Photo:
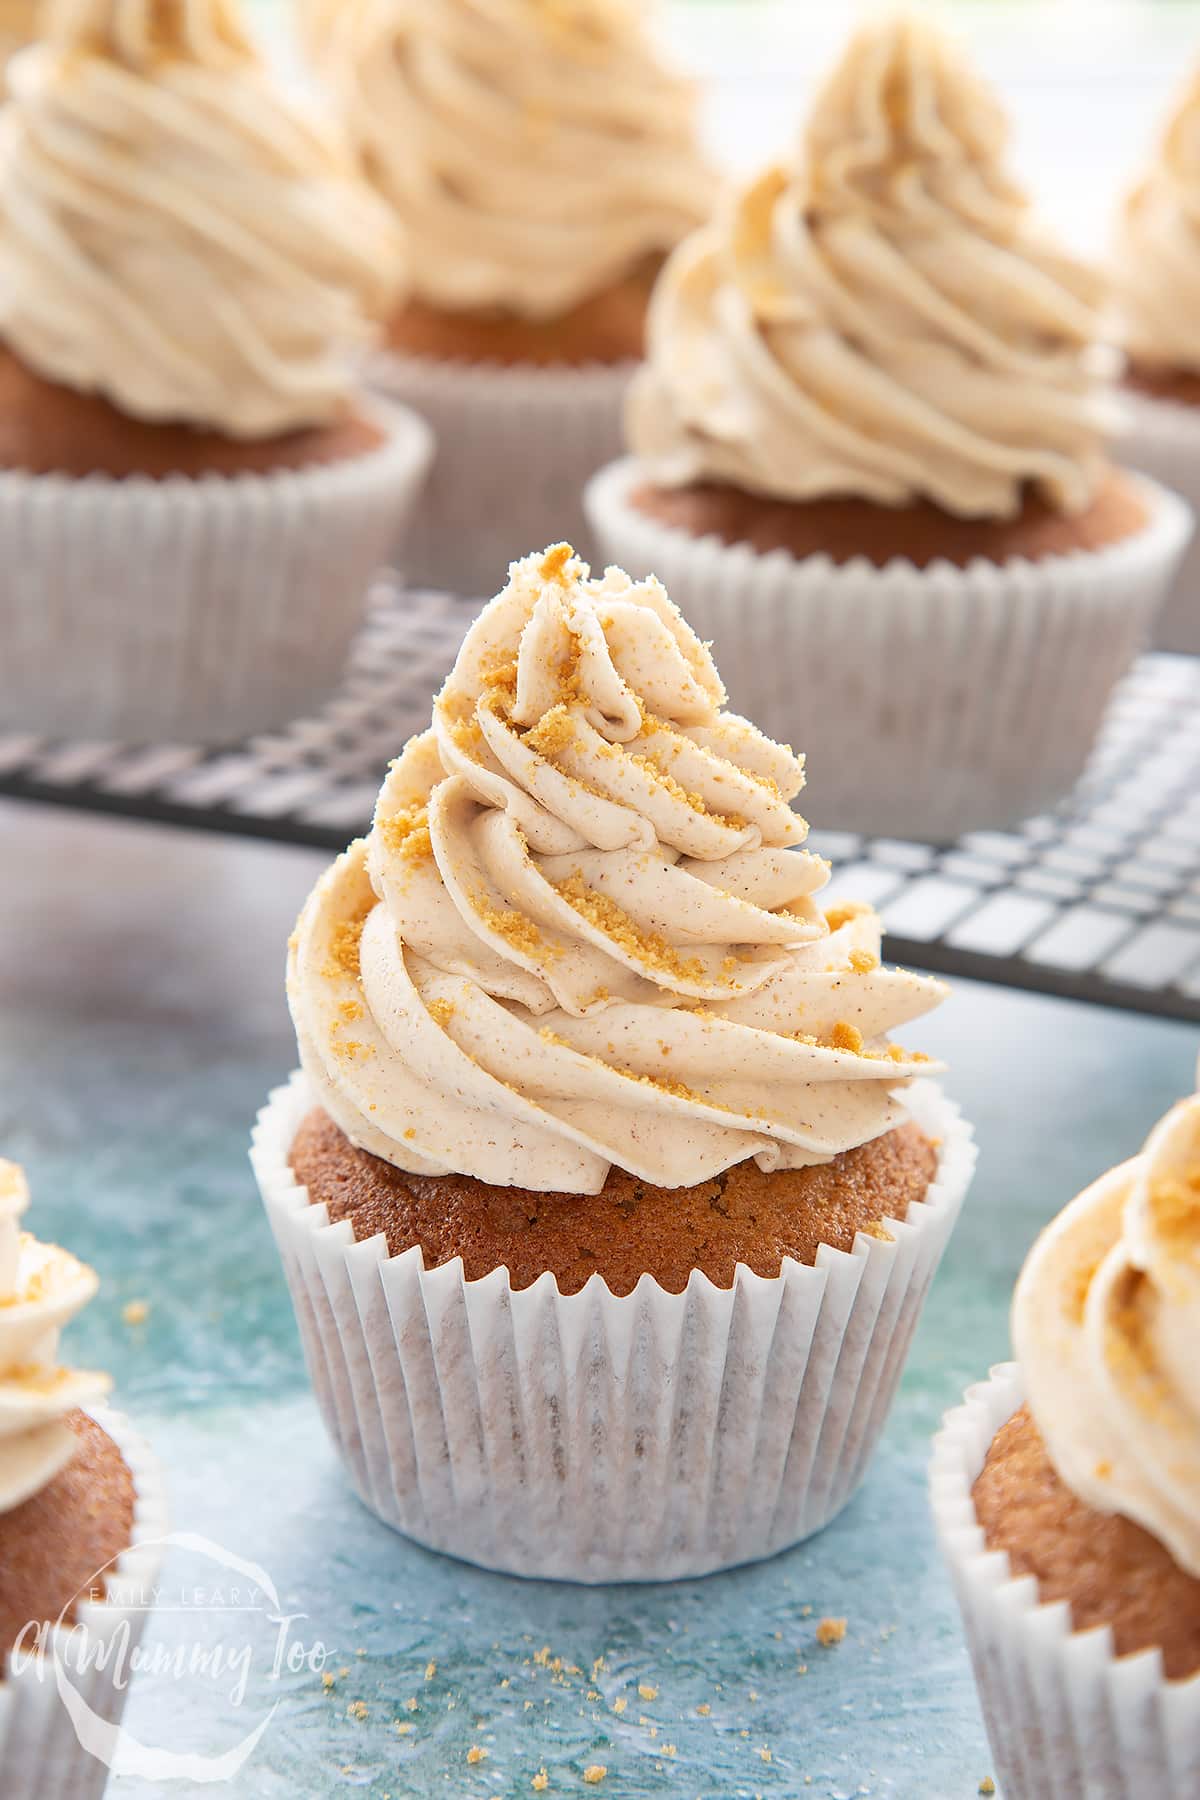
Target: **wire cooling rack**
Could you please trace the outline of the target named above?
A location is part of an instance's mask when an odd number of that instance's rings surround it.
[[[1012,833],[975,833],[949,849],[814,830],[811,844],[835,863],[831,892],[868,900],[884,915],[890,957],[943,972],[1200,1021],[1200,657],[1144,657],[1118,693],[1088,774],[1065,807]],[[130,746],[0,735],[0,795],[336,850],[366,827],[384,768],[410,734],[428,721],[431,694],[439,687],[478,604],[429,594],[407,595],[381,587],[341,688],[321,714],[222,752],[183,745]]]

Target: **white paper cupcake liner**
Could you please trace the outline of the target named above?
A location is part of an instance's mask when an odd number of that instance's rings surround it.
[[[70,1688],[78,1698],[79,1729],[61,1695],[50,1643],[41,1656],[4,1669],[0,1687],[0,1795],[41,1800],[96,1800],[104,1791],[128,1694],[129,1659],[142,1637],[162,1558],[161,1543],[169,1527],[161,1468],[151,1450],[123,1415],[100,1406],[88,1410],[118,1446],[135,1483],[135,1504],[132,1543],[109,1573],[106,1601],[81,1603],[77,1618],[86,1631],[89,1654],[86,1673],[64,1650]],[[92,1654],[124,1630],[128,1635],[124,1659]],[[82,1737],[89,1737],[97,1754],[83,1746]]]
[[[1176,1683],[1165,1680],[1158,1650],[1116,1658],[1109,1628],[1073,1631],[1069,1605],[1041,1603],[1035,1577],[1012,1578],[1006,1553],[987,1550],[971,1494],[996,1433],[1024,1402],[1023,1386],[1016,1364],[993,1368],[988,1381],[969,1388],[964,1404],[948,1414],[934,1447],[930,1484],[935,1522],[960,1604],[995,1765],[1006,1800],[1194,1800],[1200,1792],[1200,1675]]]
[[[807,755],[815,824],[851,831],[945,843],[972,829],[1006,829],[1053,806],[1072,789],[1085,767],[1111,693],[1144,642],[1190,533],[1190,511],[1178,498],[1152,483],[1143,483],[1152,518],[1141,532],[1104,550],[999,564],[976,560],[963,570],[940,560],[924,571],[901,559],[878,569],[860,558],[839,567],[824,555],[801,559],[691,535],[641,515],[628,498],[645,473],[627,458],[603,470],[590,484],[584,500],[604,557],[639,577],[655,573],[701,637],[710,640],[734,709]]]
[[[555,542],[568,541],[589,561],[594,546],[581,499],[588,477],[621,452],[623,403],[636,364],[534,367],[448,361],[392,353],[373,358],[366,376],[380,392],[413,408],[429,422],[438,443],[432,475],[406,542],[404,565],[410,584],[481,598],[493,596],[504,584],[510,562]]]
[[[427,1271],[418,1247],[390,1259],[382,1236],[355,1245],[349,1221],[332,1225],[291,1174],[288,1158],[297,1127],[315,1101],[299,1073],[260,1113],[251,1158],[287,1274],[311,1375],[326,1425],[364,1503],[385,1521],[426,1546],[508,1573],[592,1582],[690,1577],[771,1555],[822,1528],[849,1500],[865,1471],[887,1415],[924,1299],[961,1207],[976,1159],[971,1131],[934,1084],[910,1089],[911,1114],[940,1144],[936,1180],[905,1222],[889,1222],[890,1242],[860,1233],[851,1254],[822,1247],[815,1269],[787,1260],[779,1278],[765,1280],[739,1265],[733,1287],[724,1291],[695,1271],[684,1294],[671,1295],[646,1275],[630,1296],[616,1298],[597,1275],[578,1294],[563,1297],[552,1274],[515,1293],[504,1268],[467,1282],[460,1259]]]
[[[1126,390],[1120,395],[1125,424],[1117,443],[1117,453],[1122,462],[1172,489],[1200,514],[1200,407],[1158,399]],[[1154,641],[1159,648],[1200,654],[1200,537],[1193,537],[1157,621]]]
[[[36,476],[16,471],[0,472],[0,640],[4,644],[0,727],[54,736],[217,742],[277,727],[313,709],[335,686],[365,609],[371,579],[394,552],[433,453],[427,426],[400,408],[372,404],[365,410],[386,432],[379,448],[326,465],[271,473],[170,479]]]

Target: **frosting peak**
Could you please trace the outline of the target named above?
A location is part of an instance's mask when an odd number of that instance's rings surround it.
[[[1154,163],[1124,204],[1118,227],[1114,275],[1127,348],[1134,358],[1154,366],[1200,371],[1200,75],[1191,77],[1171,116]]]
[[[0,1512],[12,1510],[37,1493],[71,1460],[77,1439],[64,1421],[68,1413],[103,1396],[110,1386],[106,1376],[69,1370],[57,1365],[58,1331],[96,1294],[96,1275],[64,1251],[41,1244],[19,1229],[29,1199],[24,1176],[18,1166],[0,1159]]]
[[[1018,511],[1027,484],[1067,511],[1086,505],[1098,476],[1107,418],[1090,363],[1101,324],[1099,278],[1044,241],[1004,164],[1006,125],[997,103],[948,40],[923,20],[896,15],[861,29],[817,98],[798,159],[769,169],[676,253],[660,282],[651,313],[648,363],[630,395],[631,445],[667,484],[711,478],[790,501],[846,493],[893,506],[926,497],[956,515],[1001,517]]]
[[[1127,1515],[1159,1538],[1183,1568],[1200,1577],[1200,1401],[1195,1378],[1200,1361],[1200,1094],[1178,1104],[1152,1132],[1142,1153],[1089,1187],[1042,1235],[1026,1263],[1014,1300],[1013,1335],[1033,1412],[1062,1480],[1090,1507]]]
[[[16,59],[11,72],[13,100],[0,127],[0,334],[19,358],[45,377],[105,397],[133,417],[214,429],[236,438],[266,437],[333,421],[344,408],[351,386],[350,355],[369,341],[368,315],[386,311],[398,283],[402,254],[394,223],[356,171],[348,147],[285,97],[255,54],[233,0],[60,0],[48,14],[46,40]]]
[[[926,1064],[889,1043],[889,1033],[940,1001],[940,983],[880,966],[880,922],[867,907],[825,913],[816,901],[829,867],[801,846],[808,829],[789,804],[803,786],[803,761],[724,708],[724,692],[710,656],[654,579],[637,584],[616,568],[597,581],[565,545],[513,565],[508,586],[479,616],[435,705],[432,729],[411,741],[383,783],[369,840],[351,846],[311,895],[291,944],[288,991],[304,1064],[326,1108],[354,1143],[416,1174],[454,1172],[538,1190],[598,1191],[613,1164],[660,1186],[692,1185],[752,1156],[766,1169],[820,1162],[886,1132],[904,1116],[896,1092]]]
[[[662,66],[640,10],[622,0],[308,0],[309,41],[370,175],[397,212],[412,245],[412,290],[419,299],[450,310],[501,308],[533,319],[557,316],[631,273],[645,258],[664,253],[708,214],[715,182],[698,148],[694,89]]]

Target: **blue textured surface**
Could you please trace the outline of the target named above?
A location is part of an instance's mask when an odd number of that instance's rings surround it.
[[[551,1796],[886,1796],[922,1800],[972,1796],[991,1767],[952,1599],[932,1542],[923,1486],[929,1439],[944,1408],[1006,1351],[1011,1282],[1035,1230],[1089,1179],[1130,1151],[1192,1078],[1197,1036],[1186,1027],[966,986],[914,1038],[952,1063],[949,1087],[978,1126],[982,1170],[922,1324],[897,1409],[867,1486],[840,1521],[820,1538],[770,1564],[693,1584],[588,1591],[489,1577],[418,1550],[381,1527],[353,1500],[316,1419],[282,1276],[245,1159],[252,1114],[294,1059],[282,993],[283,939],[322,858],[12,808],[0,811],[0,1151],[26,1162],[34,1187],[33,1228],[90,1260],[104,1276],[102,1294],[71,1332],[72,1356],[114,1372],[118,1396],[167,1462],[174,1523],[268,1569],[301,1642],[333,1647],[331,1688],[309,1669],[270,1684],[262,1622],[204,1612],[156,1615],[151,1635],[162,1644],[253,1642],[254,1667],[243,1707],[207,1676],[142,1679],[128,1721],[144,1740],[214,1754],[228,1749],[279,1702],[256,1754],[225,1791],[242,1795],[519,1796],[544,1766]],[[814,1629],[823,1614],[847,1618],[845,1642],[821,1650]],[[109,1792],[134,1798],[166,1792],[161,1783],[122,1777]],[[124,1322],[129,1300],[151,1303],[144,1326]],[[168,1591],[191,1570],[182,1556],[169,1565]],[[584,1785],[584,1768],[606,1766],[603,1784]]]

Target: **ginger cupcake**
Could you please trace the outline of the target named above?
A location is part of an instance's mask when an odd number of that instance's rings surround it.
[[[889,1409],[919,1311],[962,1202],[974,1159],[969,1132],[929,1077],[937,1068],[889,1035],[941,1001],[941,983],[880,965],[880,922],[868,907],[820,907],[829,866],[802,847],[807,828],[789,804],[804,782],[801,761],[728,711],[714,663],[659,584],[611,570],[600,581],[564,545],[514,564],[508,586],[478,618],[434,707],[432,729],[412,740],[387,775],[369,839],[351,846],[316,886],[292,939],[287,983],[304,1072],[273,1097],[255,1132],[254,1165],[282,1255],[323,1416],[362,1498],[379,1516],[421,1542],[493,1568],[588,1581],[674,1578],[765,1556],[823,1527],[858,1487]]]
[[[1119,449],[1131,466],[1176,488],[1194,507],[1200,499],[1200,71],[1193,74],[1174,108],[1152,166],[1122,205],[1112,265],[1119,333],[1127,355],[1122,397],[1125,419]],[[1157,642],[1168,650],[1200,652],[1200,553],[1192,543],[1158,623]]]
[[[438,451],[429,492],[410,541],[407,565],[414,581],[483,597],[511,559],[565,531],[586,543],[580,496],[586,478],[620,451],[621,407],[631,374],[643,351],[645,318],[653,281],[664,255],[709,213],[715,180],[699,148],[694,88],[663,65],[641,8],[627,0],[571,0],[549,7],[522,0],[387,0],[370,4],[311,0],[307,10],[311,55],[375,185],[403,224],[410,246],[408,297],[390,319],[385,351],[372,365],[379,391],[416,407],[436,431]],[[472,527],[464,531],[464,497]]]
[[[1177,1105],[1152,1133],[1142,1154],[1104,1176],[1069,1206],[1039,1239],[1023,1270],[1012,1309],[1016,1364],[999,1367],[947,1419],[933,1459],[934,1510],[962,1609],[992,1748],[1005,1792],[1032,1800],[1079,1794],[1091,1800],[1189,1800],[1200,1788],[1200,1416],[1195,1379],[1200,1353],[1200,1099],[1199,1095]]]
[[[798,156],[765,172],[672,256],[652,306],[647,364],[631,389],[626,426],[632,455],[594,478],[587,506],[604,554],[638,574],[659,573],[723,663],[734,701],[778,737],[803,736],[819,792],[821,825],[946,840],[971,827],[1007,827],[1061,799],[1082,771],[1112,687],[1136,654],[1188,533],[1187,509],[1155,486],[1113,469],[1105,458],[1106,404],[1098,378],[1103,282],[1044,237],[1006,167],[1007,124],[996,100],[948,41],[924,18],[891,14],[860,29],[817,96]]]
[[[96,1276],[66,1252],[37,1242],[18,1228],[29,1199],[23,1175],[15,1165],[0,1160],[0,1793],[32,1794],[31,1771],[37,1770],[37,1793],[99,1794],[107,1775],[95,1757],[112,1744],[127,1697],[131,1654],[139,1642],[153,1594],[166,1524],[161,1479],[154,1459],[123,1418],[97,1405],[110,1387],[107,1377],[58,1366],[58,1332],[97,1292]]]
[[[6,649],[0,725],[55,735],[220,739],[283,723],[325,696],[338,677],[374,572],[392,549],[431,454],[426,426],[414,416],[354,392],[350,361],[370,341],[369,313],[385,314],[401,274],[401,241],[339,138],[309,122],[276,87],[251,45],[232,0],[200,0],[164,10],[147,0],[51,0],[43,40],[13,63],[0,162],[0,621]]]

